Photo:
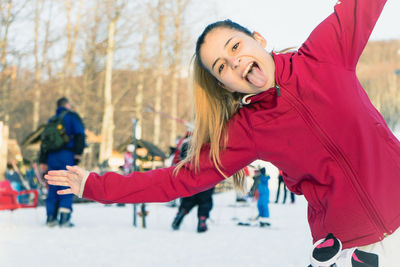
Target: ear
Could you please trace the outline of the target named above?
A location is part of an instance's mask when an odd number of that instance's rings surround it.
[[[258,42],[259,42],[262,47],[265,48],[266,48],[266,44],[267,44],[266,40],[261,34],[257,32],[253,32],[253,34],[252,34],[254,39]]]

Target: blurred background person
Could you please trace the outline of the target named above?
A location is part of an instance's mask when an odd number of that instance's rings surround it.
[[[79,164],[85,145],[85,140],[84,125],[79,115],[71,110],[72,106],[67,98],[63,97],[57,100],[57,106],[56,113],[49,121],[48,125],[53,120],[61,119],[62,126],[60,125],[57,127],[62,129],[67,137],[64,144],[58,149],[52,149],[51,138],[47,139],[43,137],[46,130],[46,126],[42,134],[42,140],[39,159],[41,172],[45,173],[50,170],[65,170],[67,165],[71,166]],[[46,226],[53,227],[57,225],[57,219],[60,227],[70,227],[74,226],[70,221],[72,212],[73,196],[72,194],[64,195],[58,195],[57,191],[68,187],[49,185],[48,195],[46,201],[46,214],[47,212]]]

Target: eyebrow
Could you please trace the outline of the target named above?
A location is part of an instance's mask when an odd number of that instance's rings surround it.
[[[232,37],[228,39],[224,46],[225,49],[226,47],[229,43],[234,37]],[[214,62],[212,65],[212,69],[214,69],[214,67],[220,58],[219,56]]]

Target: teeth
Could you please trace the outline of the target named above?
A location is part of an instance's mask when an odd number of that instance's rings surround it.
[[[246,68],[242,75],[242,78],[245,78],[253,66],[254,64],[254,62],[253,62],[249,64]]]

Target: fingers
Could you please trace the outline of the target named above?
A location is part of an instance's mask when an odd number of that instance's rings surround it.
[[[50,172],[43,177],[49,181],[53,181],[60,182],[67,181],[68,177],[69,179],[71,175],[69,172],[61,171],[53,171],[55,172]]]
[[[66,166],[67,170],[70,172],[75,174],[79,176],[82,176],[84,171],[83,169],[77,166]]]
[[[60,181],[48,180],[48,184],[58,186],[70,186],[70,184],[66,181]]]
[[[47,176],[51,178],[54,177],[70,177],[68,176],[72,173],[78,173],[78,172],[80,168],[76,166],[66,166],[67,168],[67,170],[53,170],[48,172]]]
[[[75,166],[68,166],[67,164],[66,168],[68,171],[76,173],[77,172],[78,172],[79,167]]]
[[[64,186],[71,187],[73,184],[73,179],[76,175],[72,173],[64,171],[55,171],[50,174],[48,174],[44,176],[47,180],[48,184],[56,186]],[[54,175],[57,174],[59,175]]]
[[[67,176],[65,175],[69,173],[69,172],[65,170],[52,170],[48,172],[48,175],[63,176]]]
[[[62,195],[69,194],[73,194],[72,190],[69,188],[67,189],[57,191],[57,194]]]
[[[88,176],[90,172],[78,166],[66,166],[67,170],[72,173],[76,174],[80,179],[83,179]]]

